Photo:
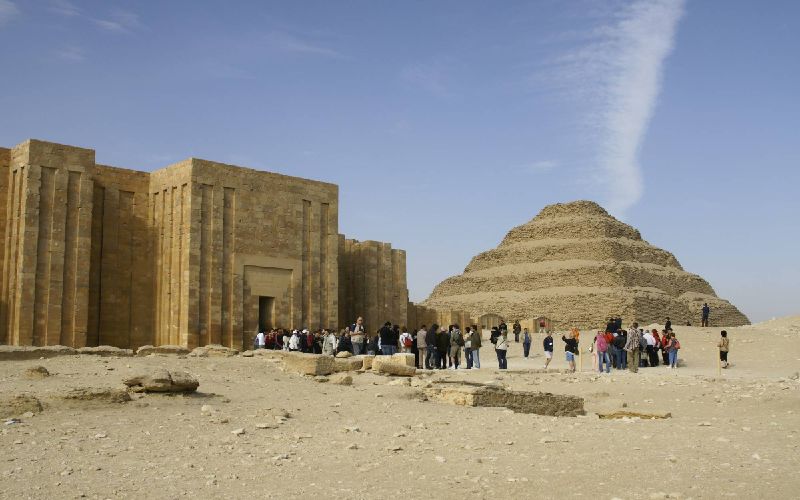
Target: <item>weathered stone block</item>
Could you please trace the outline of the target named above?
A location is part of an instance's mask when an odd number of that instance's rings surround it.
[[[408,366],[404,364],[400,364],[392,362],[391,358],[387,356],[377,356],[373,361],[372,366],[372,370],[379,373],[398,376],[414,376],[416,372],[416,368],[412,366]]]
[[[335,370],[336,372],[361,370],[363,367],[363,360],[359,357],[352,357],[348,358],[335,358]]]
[[[333,356],[290,352],[283,355],[283,364],[285,371],[307,375],[328,375],[333,373],[337,370]]]
[[[396,353],[391,356],[392,363],[401,364],[411,367],[416,367],[415,360],[415,355],[411,353]]]

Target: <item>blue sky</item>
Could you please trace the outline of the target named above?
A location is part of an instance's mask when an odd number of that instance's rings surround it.
[[[0,145],[12,146],[30,137],[95,148],[98,162],[148,171],[193,156],[333,182],[340,186],[340,231],[353,238],[387,241],[407,251],[411,299],[421,300],[445,277],[460,273],[474,254],[495,247],[509,229],[530,219],[546,204],[591,198],[637,228],[650,243],[673,252],[685,268],[707,278],[720,296],[735,303],[754,321],[800,312],[800,98],[800,2],[643,0],[613,1],[321,1],[273,2],[0,0]]]

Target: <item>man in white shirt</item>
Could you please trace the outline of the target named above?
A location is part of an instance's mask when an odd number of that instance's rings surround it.
[[[264,349],[265,347],[265,343],[266,337],[264,332],[259,332],[256,337],[256,341],[257,349]]]

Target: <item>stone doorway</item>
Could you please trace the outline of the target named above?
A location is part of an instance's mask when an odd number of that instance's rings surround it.
[[[274,320],[275,298],[266,296],[259,296],[258,301],[258,332],[265,332],[274,327]]]

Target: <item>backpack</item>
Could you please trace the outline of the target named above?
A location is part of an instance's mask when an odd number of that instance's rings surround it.
[[[413,343],[412,339],[410,336],[406,336],[403,341],[403,345],[406,347],[412,347]]]
[[[674,346],[675,349],[678,350],[681,348],[680,343],[677,339],[675,339]]]
[[[598,352],[606,352],[608,348],[608,345],[604,336],[603,337],[602,335],[597,337],[597,348]]]

